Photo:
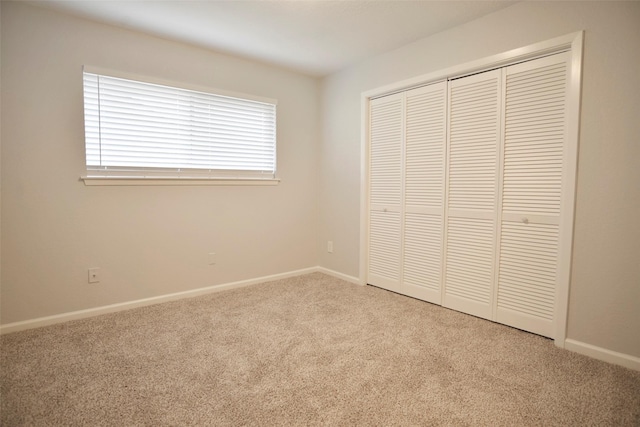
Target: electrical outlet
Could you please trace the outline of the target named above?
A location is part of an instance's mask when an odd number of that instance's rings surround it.
[[[327,252],[329,253],[333,253],[333,241],[328,241],[327,244]]]
[[[211,265],[215,265],[216,263],[216,253],[214,252],[212,252],[208,254],[208,264]]]
[[[88,271],[88,283],[99,283],[100,281],[100,268],[89,268]]]

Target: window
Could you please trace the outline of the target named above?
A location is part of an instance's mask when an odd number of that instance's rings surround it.
[[[86,68],[83,74],[85,126],[86,165],[89,178],[165,178],[226,179],[274,179],[276,166],[276,102],[233,97],[91,73]]]

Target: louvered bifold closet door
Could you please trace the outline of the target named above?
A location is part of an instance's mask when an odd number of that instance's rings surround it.
[[[372,100],[370,104],[369,188],[369,230],[368,283],[390,290],[399,292],[401,276],[401,211],[403,196],[402,168],[404,124],[404,94],[400,93]]]
[[[570,53],[563,53],[506,68],[504,161],[497,305],[497,321],[548,337],[553,337],[553,324],[558,275],[558,258],[564,153],[567,137],[567,102],[568,76]]]
[[[444,306],[460,311],[488,319],[493,318],[497,208],[501,110],[501,69],[454,80],[449,83],[449,126],[447,204],[445,239]]]
[[[442,261],[444,198],[446,128],[446,82],[442,82],[406,92],[405,188],[404,231],[403,275],[400,293],[441,305]]]

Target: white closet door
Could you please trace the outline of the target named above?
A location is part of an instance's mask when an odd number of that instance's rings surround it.
[[[370,104],[370,117],[369,188],[369,232],[368,283],[399,293],[401,277],[401,211],[403,196],[402,170],[404,123],[404,94],[400,93],[373,100]]]
[[[447,204],[445,238],[444,306],[487,319],[493,319],[497,208],[501,111],[501,70],[495,70],[451,81],[449,85],[449,126]]]
[[[553,322],[558,276],[559,240],[564,153],[567,137],[567,93],[570,54],[564,53],[512,66],[506,68],[504,160],[500,246],[496,321],[549,337],[553,337],[554,326]]]
[[[405,189],[404,230],[403,277],[400,293],[441,305],[442,261],[445,163],[446,127],[446,82],[442,82],[406,92]]]

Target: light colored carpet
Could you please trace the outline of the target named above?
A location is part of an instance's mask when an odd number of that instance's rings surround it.
[[[368,286],[358,286],[318,273],[309,275],[37,329],[5,335],[1,339],[1,422],[3,426],[72,425],[380,425],[541,425],[640,425],[640,373],[556,348],[551,340]]]

